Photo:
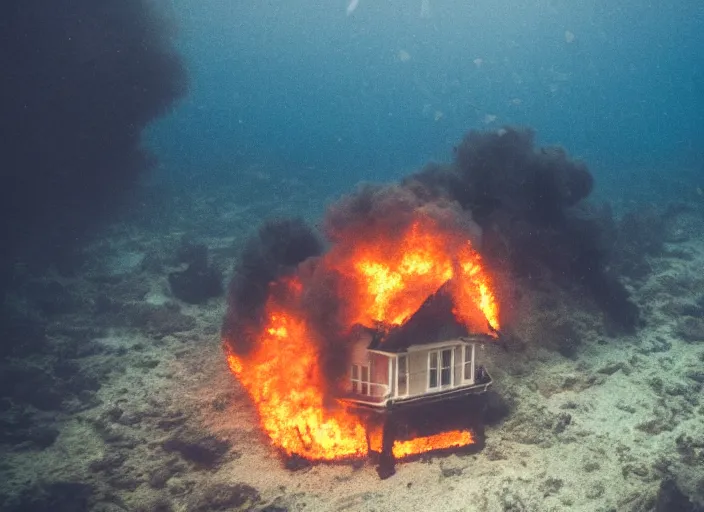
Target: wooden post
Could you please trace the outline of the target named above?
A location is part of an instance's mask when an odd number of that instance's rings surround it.
[[[395,458],[393,454],[393,446],[396,436],[396,423],[395,419],[391,413],[388,413],[385,419],[383,429],[383,433],[382,448],[377,467],[377,472],[380,478],[383,479],[389,478],[395,474]]]

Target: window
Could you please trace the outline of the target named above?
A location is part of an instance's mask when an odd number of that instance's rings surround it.
[[[355,393],[359,393],[359,365],[352,365],[351,379],[352,385],[352,392]]]
[[[463,379],[466,381],[473,381],[473,351],[474,345],[464,345],[464,360]]]
[[[441,360],[442,364],[441,373],[441,386],[447,386],[452,384],[452,356],[453,350],[451,349],[441,350]]]
[[[408,395],[408,355],[399,355],[397,359],[397,396],[404,396]]]
[[[352,393],[366,395],[370,395],[370,367],[367,365],[363,365],[353,364],[351,370]]]
[[[452,385],[453,349],[449,348],[436,351],[429,352],[428,373],[428,389],[435,389]]]
[[[361,366],[361,394],[365,395],[369,395],[370,390],[369,381],[370,381],[369,376],[370,372],[369,371],[369,366]]]
[[[429,362],[428,385],[429,390],[438,387],[438,351],[433,351],[429,353]]]

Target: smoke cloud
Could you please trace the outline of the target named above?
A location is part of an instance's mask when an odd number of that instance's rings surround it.
[[[359,295],[358,283],[345,274],[353,255],[373,246],[377,250],[394,252],[415,219],[428,219],[436,232],[450,233],[478,248],[489,267],[503,268],[518,277],[536,276],[573,290],[576,285],[588,290],[613,323],[625,330],[634,330],[638,321],[638,311],[621,282],[608,271],[610,252],[609,224],[585,202],[593,187],[593,178],[584,164],[570,160],[560,148],[534,148],[534,134],[528,130],[506,128],[494,133],[470,132],[458,147],[455,160],[449,165],[431,165],[395,185],[364,185],[330,206],[323,221],[323,232],[331,245],[324,257],[319,257],[323,249],[313,231],[299,220],[268,223],[249,241],[237,266],[230,293],[230,307],[225,321],[224,338],[238,354],[247,353],[262,322],[263,305],[268,296],[281,292],[274,283],[284,275],[295,275],[304,293],[292,301],[283,294],[278,299],[284,301],[313,327],[322,370],[332,389],[347,368],[349,342],[357,333],[348,331],[355,321],[348,304]]]
[[[350,346],[359,334],[355,321],[354,297],[360,296],[359,283],[345,271],[359,249],[366,247],[397,247],[405,234],[420,217],[431,223],[435,232],[451,233],[454,240],[471,241],[477,247],[481,237],[481,229],[456,201],[435,197],[430,200],[412,188],[399,185],[374,185],[366,184],[331,205],[323,221],[323,230],[330,246],[323,259],[322,248],[313,231],[299,220],[269,221],[248,241],[236,266],[230,290],[229,309],[224,324],[223,337],[237,354],[244,355],[253,347],[264,320],[263,316],[265,301],[272,296],[300,318],[305,318],[310,326],[311,341],[316,344],[321,369],[331,391],[340,377],[346,374]],[[304,293],[292,297],[288,288],[277,284],[282,278],[294,275]]]
[[[322,244],[313,230],[300,219],[279,219],[266,221],[247,242],[235,269],[229,292],[229,308],[223,328],[223,337],[234,341],[233,349],[240,354],[246,354],[254,341],[252,337],[261,325],[263,309],[273,283],[281,277],[293,274],[301,263],[322,253]]]
[[[172,30],[156,12],[149,0],[94,1],[90,0],[6,0],[0,8],[0,68],[3,74],[3,93],[0,97],[0,209],[0,237],[3,246],[2,269],[21,257],[39,265],[55,263],[82,239],[88,227],[113,212],[144,172],[153,165],[153,157],[141,146],[141,132],[148,123],[165,112],[188,89],[185,70],[172,44]]]
[[[593,188],[593,179],[584,163],[572,161],[562,148],[536,148],[532,130],[507,127],[495,132],[470,131],[457,148],[454,162],[447,166],[430,166],[405,180],[404,186],[424,189],[427,194],[455,201],[468,211],[483,230],[483,253],[489,260],[506,262],[516,275],[548,276],[560,285],[580,285],[589,291],[614,325],[626,331],[635,329],[639,321],[639,312],[625,288],[608,269],[611,256],[612,242],[607,232],[611,220],[585,202]]]

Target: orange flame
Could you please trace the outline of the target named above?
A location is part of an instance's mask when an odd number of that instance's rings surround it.
[[[424,437],[420,437],[405,441],[395,441],[392,450],[394,457],[398,459],[431,451],[460,447],[475,443],[470,431],[450,431],[434,435]]]
[[[479,255],[461,231],[443,228],[431,217],[421,215],[403,232],[390,237],[384,233],[366,233],[364,237],[357,237],[344,244],[338,244],[324,257],[327,265],[348,278],[350,290],[345,290],[351,311],[350,326],[356,323],[371,326],[378,322],[399,326],[416,311],[428,297],[449,280],[455,281],[452,291],[455,304],[455,315],[474,332],[488,332],[487,325],[499,330],[498,309],[489,277],[484,269]]]
[[[411,224],[399,233],[368,232],[351,233],[321,258],[319,264],[325,269],[342,277],[340,293],[345,302],[344,324],[349,328],[358,323],[371,327],[379,324],[399,325],[409,318],[428,297],[449,281],[455,307],[453,314],[473,332],[488,332],[499,327],[497,303],[493,294],[491,281],[478,254],[462,231],[444,228],[431,218],[419,213]],[[255,345],[246,355],[239,355],[228,349],[227,359],[231,370],[247,390],[258,410],[262,428],[274,445],[290,455],[295,454],[311,460],[327,460],[362,456],[367,453],[367,434],[360,418],[330,399],[322,371],[316,330],[288,300],[279,300],[272,291],[265,307],[264,324],[258,333]],[[393,444],[393,453],[399,458],[433,450],[465,445],[474,442],[470,433],[454,431]],[[283,280],[275,287],[285,286],[290,295],[301,296],[304,286],[298,278]]]
[[[326,407],[323,381],[314,344],[310,338],[311,332],[304,322],[277,305],[275,300],[270,299],[266,309],[268,322],[261,333],[257,345],[244,361],[232,352],[228,352],[228,363],[231,370],[247,390],[257,407],[263,429],[275,445],[289,455],[296,454],[312,460],[326,460],[363,455],[367,452],[365,431],[358,418],[344,409],[332,410]]]
[[[396,459],[400,459],[433,451],[441,450],[466,446],[475,442],[471,432],[455,430],[427,436],[421,436],[408,440],[395,440],[391,451]],[[382,430],[378,428],[369,433],[370,449],[379,453],[382,451]]]

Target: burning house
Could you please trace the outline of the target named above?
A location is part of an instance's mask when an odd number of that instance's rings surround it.
[[[482,395],[491,384],[490,376],[477,361],[477,344],[494,341],[499,328],[497,303],[490,274],[476,249],[479,229],[453,204],[429,204],[402,187],[375,187],[342,200],[328,212],[326,233],[331,245],[325,253],[312,241],[316,238],[299,223],[273,223],[264,227],[246,250],[231,289],[231,304],[223,331],[229,366],[257,406],[262,428],[273,444],[286,455],[312,460],[339,460],[373,455],[378,457],[381,476],[392,474],[394,461],[432,451],[481,446]]]
[[[359,329],[356,333],[351,355],[350,378],[346,391],[339,399],[364,418],[369,442],[368,450],[378,458],[380,477],[392,474],[395,460],[426,452],[451,449],[480,450],[483,446],[484,394],[493,382],[485,367],[477,363],[477,346],[495,340],[493,335],[471,333],[453,314],[452,298],[448,291],[448,286],[444,285],[435,294],[431,295],[405,323],[388,332],[382,329]]]
[[[343,399],[349,405],[371,409],[400,407],[407,404],[432,402],[479,391],[484,392],[491,382],[487,372],[476,364],[476,344],[494,340],[490,335],[470,335],[464,326],[453,317],[451,298],[444,287],[427,299],[416,313],[404,324],[387,332],[382,330],[362,329],[356,337],[350,360],[350,381]]]
[[[393,472],[393,461],[439,450],[481,449],[483,401],[491,380],[481,361],[481,344],[496,341],[500,327],[496,280],[479,250],[483,241],[484,256],[516,276],[539,275],[559,286],[581,286],[601,306],[611,322],[629,331],[638,324],[638,309],[621,283],[610,274],[601,220],[579,206],[592,190],[593,179],[584,164],[571,161],[561,148],[534,148],[532,131],[507,127],[495,132],[470,132],[457,148],[452,166],[431,165],[396,185],[363,187],[330,206],[323,221],[326,247],[302,221],[288,220],[266,223],[247,245],[235,271],[222,333],[229,366],[256,406],[263,432],[283,455],[318,461],[376,456],[382,477]]]

